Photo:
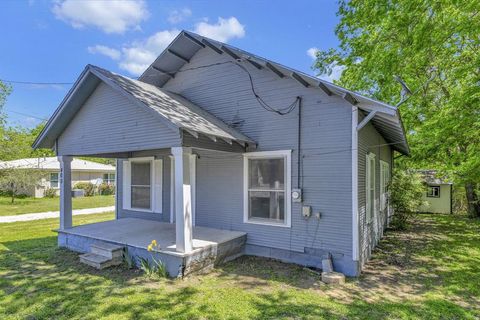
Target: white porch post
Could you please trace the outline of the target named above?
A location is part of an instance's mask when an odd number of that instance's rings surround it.
[[[72,156],[59,156],[58,159],[60,163],[60,221],[60,229],[62,230],[67,229],[72,227],[72,198],[71,175],[71,166]]]
[[[176,234],[176,251],[181,252],[188,252],[192,250],[192,194],[190,178],[190,161],[191,149],[180,147],[171,147],[175,165],[175,212]]]

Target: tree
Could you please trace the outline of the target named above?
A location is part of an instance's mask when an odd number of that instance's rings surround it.
[[[425,188],[419,174],[413,171],[400,168],[396,168],[390,184],[388,187],[389,191],[389,198],[394,214],[391,225],[393,227],[400,230],[404,230],[408,227],[409,221],[413,213],[417,211],[418,209],[424,202],[422,198]]]
[[[30,158],[39,157],[54,156],[53,150],[47,149],[43,149],[33,150],[31,146],[39,133],[43,128],[45,124],[41,123],[36,127],[32,129],[26,128],[20,126],[3,128],[3,138],[0,142],[0,159],[5,161],[23,158]]]
[[[443,174],[451,176],[457,184],[465,186],[469,212],[480,218],[479,190],[480,186],[480,31],[480,2],[476,0],[460,1],[443,0],[435,1],[401,0],[341,0],[338,13],[340,21],[336,28],[336,34],[340,41],[339,48],[318,52],[314,67],[321,74],[329,74],[337,64],[345,67],[338,84],[395,105],[401,100],[400,87],[394,76],[400,76],[415,94],[400,106],[412,152],[411,159],[402,159],[411,167],[436,168]]]
[[[40,170],[30,169],[20,169],[9,168],[5,169],[0,169],[0,190],[4,193],[11,197],[11,203],[14,203],[15,198],[21,195],[26,193],[29,189],[34,188],[39,185],[41,180],[44,175]]]

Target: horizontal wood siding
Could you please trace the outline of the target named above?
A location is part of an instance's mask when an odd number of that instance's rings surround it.
[[[180,145],[180,134],[168,127],[141,107],[133,104],[125,97],[104,83],[100,83],[58,139],[58,155],[79,155],[98,154],[161,148]]]
[[[386,142],[370,122],[359,132],[358,141],[358,198],[359,212],[360,258],[362,265],[370,258],[372,250],[376,245],[383,234],[387,221],[387,212],[380,212],[380,159],[390,164],[390,168],[392,168],[392,150],[390,146],[386,145]],[[375,183],[375,197],[376,211],[375,216],[371,223],[367,223],[366,210],[366,156],[368,152],[376,154],[375,169],[376,174]],[[364,116],[360,116],[360,122]]]
[[[267,69],[258,70],[249,64],[242,63],[252,75],[257,93],[270,105],[276,108],[284,108],[289,105],[299,96],[303,97],[302,118],[303,196],[305,205],[312,206],[313,212],[320,212],[322,216],[320,220],[312,218],[305,220],[301,215],[301,204],[292,203],[292,228],[286,228],[243,223],[243,159],[241,155],[199,150],[200,158],[197,162],[197,225],[244,231],[248,232],[248,244],[303,252],[308,248],[318,248],[351,257],[352,244],[351,171],[351,105],[337,96],[328,96],[317,88],[306,88],[294,80],[287,78],[282,79]],[[297,161],[298,109],[288,115],[282,116],[264,110],[255,99],[246,73],[230,62],[225,64],[179,73],[163,87],[180,94],[225,122],[232,125],[258,143],[258,151],[273,150],[292,150],[292,188],[297,186]],[[227,55],[219,55],[208,48],[199,51],[184,68],[193,68],[229,60]]]

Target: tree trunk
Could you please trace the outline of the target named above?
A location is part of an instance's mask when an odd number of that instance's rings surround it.
[[[16,193],[12,192],[11,197],[11,202],[13,205],[15,198],[15,194]]]
[[[478,196],[475,189],[476,185],[472,183],[468,183],[465,185],[468,211],[469,215],[473,217],[479,217],[480,219],[480,204]]]

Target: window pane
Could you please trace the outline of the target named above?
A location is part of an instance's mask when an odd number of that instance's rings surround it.
[[[283,157],[278,159],[249,159],[249,188],[254,189],[269,189],[284,190],[284,161]]]
[[[131,189],[131,204],[132,208],[150,209],[150,187],[146,187],[132,186]]]
[[[284,222],[285,214],[285,206],[284,208],[285,201],[284,192],[264,191],[249,191],[249,218],[256,218],[274,220],[280,222]]]
[[[132,162],[131,165],[131,185],[136,185],[149,186],[150,184],[150,162]]]

